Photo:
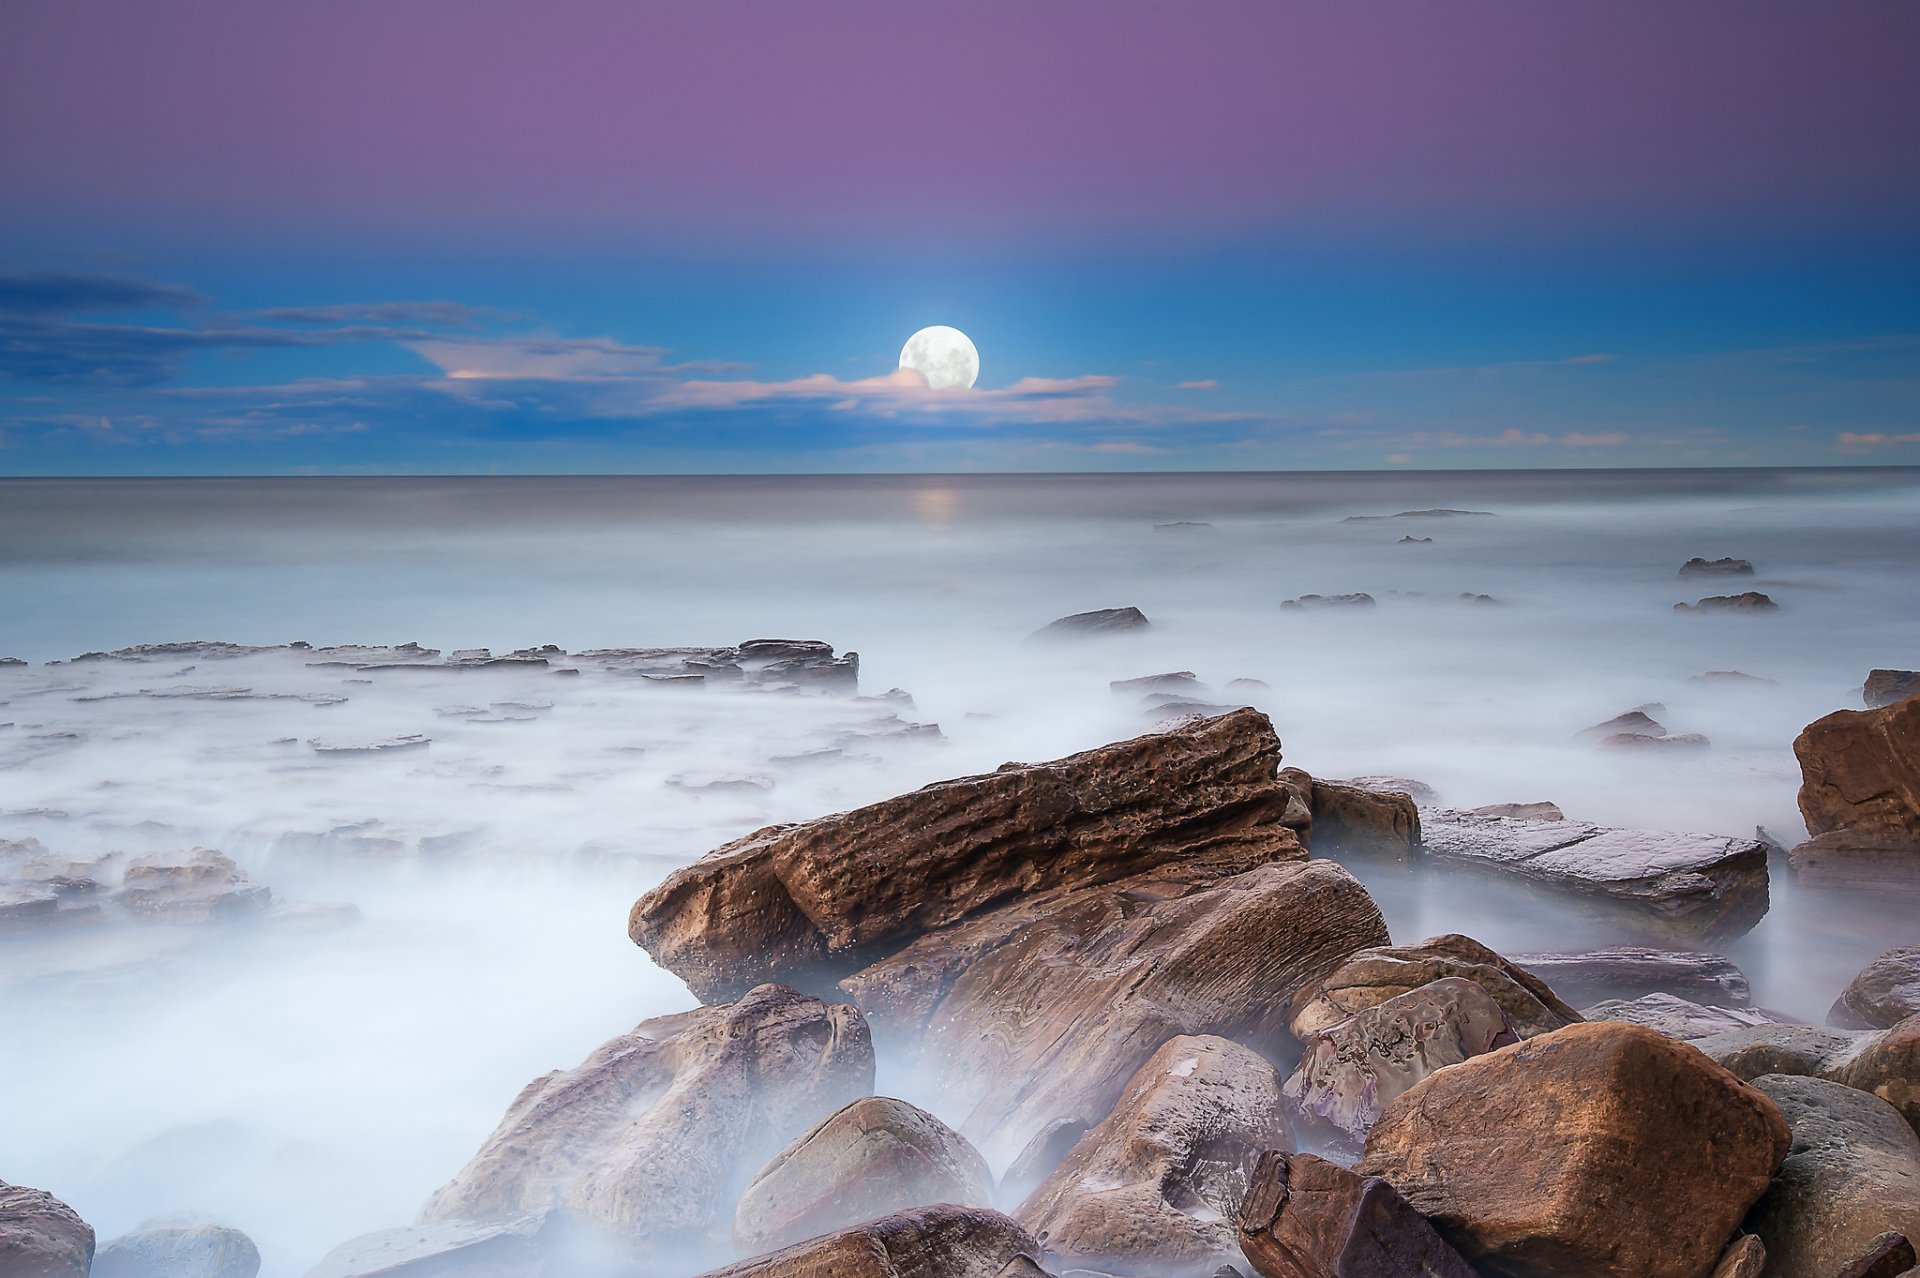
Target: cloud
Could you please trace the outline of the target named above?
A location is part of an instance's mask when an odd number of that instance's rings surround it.
[[[0,273],[0,312],[18,315],[65,315],[122,311],[152,308],[189,309],[206,304],[203,296],[185,288],[128,278],[44,272]]]
[[[1390,444],[1416,447],[1429,446],[1453,449],[1480,448],[1532,448],[1554,446],[1569,448],[1618,447],[1628,443],[1631,437],[1623,431],[1587,433],[1572,431],[1557,435],[1538,430],[1530,431],[1515,427],[1493,435],[1479,435],[1460,432],[1417,432],[1392,438]]]
[[[1578,448],[1620,447],[1626,445],[1630,438],[1627,433],[1618,431],[1595,433],[1586,433],[1571,431],[1561,437],[1560,442],[1567,448]]]
[[[1920,443],[1920,433],[1889,434],[1882,432],[1858,433],[1844,430],[1836,436],[1837,447],[1843,452],[1864,452],[1886,447]]]
[[[1213,390],[1219,386],[1218,379],[1209,378],[1178,382],[1175,389],[1195,391]]]
[[[415,325],[451,328],[473,328],[483,323],[518,318],[512,313],[489,307],[477,307],[449,301],[418,301],[275,308],[254,312],[254,318],[271,322],[321,326],[369,324],[378,325]]]

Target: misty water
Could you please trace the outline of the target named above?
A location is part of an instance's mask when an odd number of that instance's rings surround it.
[[[0,654],[30,663],[0,669],[0,835],[72,857],[218,847],[286,902],[351,903],[360,914],[290,911],[237,931],[135,924],[19,935],[0,943],[0,1140],[8,1180],[52,1188],[108,1238],[153,1215],[200,1211],[252,1234],[270,1278],[302,1273],[339,1240],[403,1222],[468,1159],[524,1083],[691,996],[626,939],[628,906],[673,867],[758,826],[844,809],[942,778],[1055,756],[1149,730],[1162,714],[1108,681],[1190,669],[1225,703],[1255,703],[1277,724],[1288,762],[1323,777],[1387,774],[1426,781],[1449,807],[1552,799],[1574,818],[1646,828],[1799,839],[1793,736],[1814,717],[1854,706],[1869,668],[1920,666],[1920,470],[1287,475],[0,481]],[[438,648],[720,646],[759,636],[819,639],[860,654],[862,700],[819,692],[663,684],[591,670],[362,671],[310,664],[306,654],[54,664],[82,653],[159,642],[423,644]],[[1920,940],[1902,906],[1798,892],[1776,864],[1772,913],[1729,951],[1754,981],[1756,1003],[1817,1023],[1851,974],[1886,946]],[[1453,930],[1512,951],[1632,940],[1485,879],[1358,869],[1374,888],[1400,942]],[[1704,733],[1708,750],[1645,755],[1598,752],[1579,730],[1650,701],[1671,731]],[[1095,643],[1034,644],[1028,634],[1065,613],[1130,604],[1152,629]],[[1676,615],[1674,603],[1751,588],[1780,603],[1765,615]],[[1732,555],[1755,562],[1755,578],[1677,581],[1683,560]],[[1360,591],[1377,606],[1288,611],[1285,598]],[[315,749],[415,734],[431,744],[362,755]],[[941,1108],[886,1064],[881,1087]],[[1692,676],[1734,669],[1771,682],[1704,684]],[[1350,520],[1437,507],[1488,514]]]

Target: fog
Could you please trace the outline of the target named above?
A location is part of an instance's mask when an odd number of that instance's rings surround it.
[[[217,847],[285,902],[351,903],[361,916],[285,909],[246,929],[122,922],[0,938],[1,1175],[55,1190],[108,1238],[156,1214],[204,1211],[253,1235],[269,1278],[301,1273],[345,1237],[405,1222],[473,1153],[523,1083],[692,998],[625,938],[627,907],[673,867],[758,826],[844,809],[945,777],[1055,756],[1149,730],[1161,714],[1108,681],[1191,669],[1223,704],[1254,703],[1273,717],[1289,763],[1326,778],[1379,773],[1426,781],[1449,807],[1541,799],[1603,824],[1799,839],[1793,735],[1822,713],[1855,706],[1868,668],[1920,666],[1920,471],[775,479],[0,481],[0,653],[31,664],[0,669],[0,834],[71,858]],[[509,649],[724,645],[758,637],[818,639],[861,654],[860,699],[824,691],[662,684],[603,669],[355,670],[300,651],[52,664],[85,652],[180,640]],[[1886,946],[1914,941],[1897,908],[1798,893],[1777,865],[1772,914],[1729,952],[1753,978],[1756,1002],[1815,1022],[1854,971]],[[1401,942],[1456,929],[1510,951],[1618,941],[1497,882],[1361,868]],[[1650,701],[1670,730],[1710,737],[1707,750],[1613,755],[1575,737],[1583,728]],[[1082,644],[1030,643],[1029,633],[1061,614],[1130,604],[1146,612],[1151,630]],[[1753,588],[1781,605],[1763,615],[1677,615],[1674,603]],[[1683,560],[1729,555],[1754,561],[1755,578],[1676,581]],[[1375,606],[1283,609],[1286,598],[1360,592]],[[431,744],[359,755],[316,750],[415,734]],[[1691,676],[1734,669],[1773,682],[1711,685]],[[1488,515],[1348,520],[1436,507]]]

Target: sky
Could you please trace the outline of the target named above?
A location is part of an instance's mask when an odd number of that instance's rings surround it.
[[[99,474],[1009,471],[1920,464],[1920,7],[1902,0],[1618,0],[1599,6],[1477,0],[957,3],[407,0],[3,0],[0,4],[0,476]],[[902,342],[928,323],[961,327],[982,353],[976,388],[935,393],[895,367]]]

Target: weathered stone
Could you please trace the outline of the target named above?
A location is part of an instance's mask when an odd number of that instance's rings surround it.
[[[1653,993],[1631,1000],[1606,1000],[1583,1009],[1582,1016],[1589,1021],[1618,1021],[1647,1026],[1679,1040],[1693,1040],[1752,1026],[1783,1023],[1781,1018],[1760,1009],[1711,1007],[1664,993]]]
[[[1216,1036],[1182,1036],[1169,1040],[1136,1072],[1110,1114],[1077,1143],[1064,1161],[1014,1213],[1015,1218],[1066,1265],[1153,1273],[1168,1278],[1201,1278],[1240,1256],[1235,1225],[1255,1162],[1266,1149],[1293,1147],[1291,1133],[1282,1112],[1281,1079],[1271,1064],[1252,1051]]]
[[[871,1092],[874,1062],[867,1026],[856,1010],[771,985],[754,988],[732,1005],[704,1007],[651,1020],[596,1050],[581,1066],[538,1078],[524,1089],[472,1162],[423,1209],[423,1221],[498,1220],[557,1206],[636,1256],[709,1246],[725,1238],[737,1192],[771,1154],[847,1101]]]
[[[1773,1074],[1813,1077],[1870,1092],[1893,1105],[1920,1133],[1920,1015],[1879,1031],[1856,1031],[1800,1025],[1773,1025],[1729,1032],[1694,1041],[1694,1046],[1739,1077],[1747,1079]]]
[[[137,917],[168,923],[230,922],[262,916],[274,903],[270,889],[251,880],[230,858],[212,849],[198,848],[183,854],[157,854],[137,858],[127,867],[121,888],[111,897],[119,906]]]
[[[1281,772],[1282,781],[1305,799],[1311,813],[1312,846],[1318,854],[1347,853],[1409,858],[1416,854],[1421,841],[1419,812],[1410,796],[1315,779],[1301,769],[1289,768]]]
[[[557,1225],[554,1212],[544,1210],[517,1219],[491,1222],[457,1221],[430,1223],[378,1231],[349,1240],[330,1250],[305,1278],[547,1278],[549,1257],[556,1249]]]
[[[712,1271],[701,1278],[1045,1278],[1046,1255],[1041,1245],[1009,1218],[991,1209],[937,1204],[895,1214]]]
[[[1743,971],[1719,953],[1658,949],[1636,946],[1619,946],[1581,952],[1514,954],[1511,961],[1549,983],[1555,990],[1573,1002],[1584,1004],[1607,999],[1631,999],[1654,993],[1679,995],[1723,1007],[1743,1007],[1751,1001],[1751,987]]]
[[[1828,1022],[1834,1026],[1857,1029],[1887,1028],[1920,1012],[1920,946],[1905,946],[1888,951],[1856,975],[1829,1012]]]
[[[1915,1247],[1905,1235],[1897,1232],[1888,1232],[1877,1237],[1859,1256],[1838,1274],[1838,1278],[1911,1278],[1917,1259]]]
[[[1260,1160],[1239,1221],[1242,1250],[1261,1278],[1477,1278],[1467,1263],[1388,1182],[1376,1176],[1364,1176],[1311,1155],[1269,1151]]]
[[[1873,710],[1835,712],[1811,723],[1795,740],[1794,749],[1803,773],[1798,803],[1812,839],[1794,849],[1790,860],[1797,873],[1809,883],[1920,893],[1920,699],[1910,698]]]
[[[733,1239],[740,1255],[756,1255],[902,1210],[939,1203],[991,1206],[994,1184],[989,1166],[965,1139],[931,1115],[901,1100],[867,1096],[840,1109],[782,1150],[752,1179],[734,1212]]]
[[[1070,639],[1128,633],[1150,628],[1150,621],[1137,607],[1102,609],[1074,614],[1057,619],[1035,632],[1030,638],[1045,640]]]
[[[631,936],[704,999],[724,998],[770,978],[818,991],[926,933],[998,905],[1056,888],[1109,882],[1172,862],[1208,862],[1217,876],[1304,853],[1282,823],[1289,796],[1278,780],[1279,742],[1264,714],[1246,709],[1038,765],[1009,765],[994,773],[943,782],[860,809],[796,825],[770,827],[729,844],[671,875],[633,907]]]
[[[1689,1047],[1643,1027],[1612,1022],[1571,1026],[1437,1071],[1390,1105],[1371,1132],[1359,1173],[1385,1177],[1485,1275],[1533,1278],[1697,1278],[1710,1270],[1748,1209],[1762,1195],[1787,1152],[1790,1130],[1771,1102]]]
[[[1578,1022],[1582,1018],[1541,979],[1470,938],[1449,933],[1406,946],[1380,946],[1355,952],[1326,977],[1291,1023],[1295,1035],[1304,1040],[1381,1003],[1444,978],[1461,977],[1474,982],[1492,996],[1522,1038],[1544,1033]]]
[[[1052,1172],[1094,1124],[1083,1119],[1059,1119],[1044,1125],[1013,1160],[1001,1177],[999,1187],[1002,1199],[1011,1203],[1023,1202]]]
[[[1326,1133],[1335,1143],[1350,1142],[1356,1152],[1387,1105],[1434,1071],[1520,1040],[1506,1014],[1483,986],[1461,977],[1447,976],[1382,1002],[1312,1036],[1298,1065],[1284,1086],[1290,1116],[1299,1130]]]
[[[1735,595],[1705,597],[1690,605],[1683,602],[1675,604],[1673,611],[1681,613],[1729,612],[1750,613],[1776,610],[1779,605],[1767,595],[1756,591],[1748,591]]]
[[[1920,695],[1920,671],[1885,669],[1875,669],[1870,672],[1863,686],[1863,700],[1868,709],[1891,705],[1910,697]]]
[[[95,1253],[95,1232],[70,1207],[46,1191],[0,1182],[0,1274],[10,1278],[86,1278]]]
[[[1575,736],[1579,739],[1595,740],[1618,734],[1634,734],[1656,736],[1664,736],[1668,729],[1643,709],[1635,709],[1618,715],[1611,719],[1589,726]]]
[[[254,1242],[242,1231],[210,1222],[154,1220],[143,1223],[138,1229],[99,1246],[92,1268],[93,1278],[255,1278],[262,1260]]]
[[[1562,809],[1555,803],[1543,801],[1528,803],[1505,803],[1482,806],[1471,810],[1474,814],[1501,817],[1518,820],[1537,820],[1564,821],[1566,817]]]
[[[1177,671],[1120,680],[1110,681],[1109,686],[1114,693],[1131,695],[1154,694],[1190,695],[1203,694],[1208,690],[1192,671]]]
[[[1767,1075],[1753,1080],[1753,1086],[1774,1101],[1792,1128],[1792,1147],[1772,1186],[1749,1215],[1746,1227],[1765,1241],[1772,1278],[1828,1278],[1843,1271],[1889,1231],[1920,1237],[1920,1138],[1889,1104],[1865,1092],[1813,1078]]]
[[[1788,861],[1796,880],[1804,886],[1904,898],[1920,898],[1920,835],[1903,831],[1842,829],[1819,834],[1791,848]]]
[[[1711,744],[1710,739],[1699,733],[1655,735],[1643,733],[1616,733],[1599,740],[1596,748],[1611,750],[1687,750],[1708,748]]]
[[[1767,1259],[1765,1246],[1757,1236],[1746,1234],[1736,1239],[1722,1256],[1709,1278],[1763,1278]]]
[[[1678,577],[1682,579],[1694,577],[1749,576],[1754,574],[1754,567],[1750,561],[1729,557],[1713,560],[1695,557],[1685,562],[1679,570]]]

